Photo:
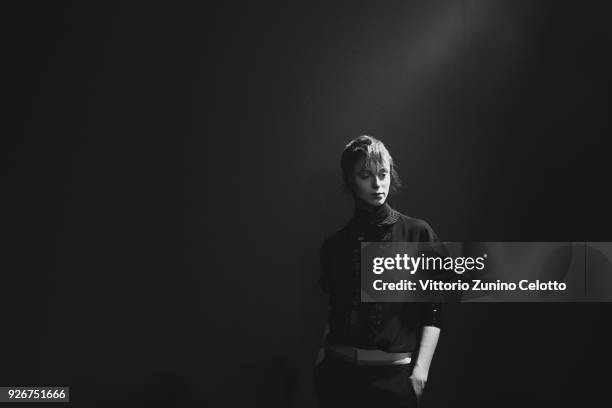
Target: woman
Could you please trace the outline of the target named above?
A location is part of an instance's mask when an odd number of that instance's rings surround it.
[[[430,226],[424,221],[408,217],[392,209],[387,202],[390,193],[395,192],[400,184],[391,156],[381,141],[369,136],[360,136],[351,141],[345,148],[341,158],[343,179],[354,200],[355,214],[344,228],[324,240],[321,250],[321,287],[329,296],[330,310],[324,343],[315,368],[315,387],[320,407],[414,407],[420,399],[427,381],[429,369],[439,336],[440,305],[428,303],[360,303],[360,242],[402,241],[434,242],[438,240]]]

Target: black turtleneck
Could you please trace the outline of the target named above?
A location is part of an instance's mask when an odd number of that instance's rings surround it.
[[[386,203],[370,211],[359,209],[356,208],[353,220],[359,223],[367,223],[377,225],[391,224],[397,221],[399,218],[400,213],[391,208],[388,203]]]

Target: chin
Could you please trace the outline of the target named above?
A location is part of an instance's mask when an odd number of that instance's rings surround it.
[[[379,206],[384,204],[386,199],[386,197],[381,198],[383,199],[373,200],[372,199],[371,204],[374,206]]]

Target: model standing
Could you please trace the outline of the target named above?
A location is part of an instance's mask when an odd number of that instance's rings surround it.
[[[324,343],[315,367],[315,387],[320,407],[415,407],[425,388],[429,370],[440,332],[440,311],[438,303],[361,303],[360,298],[360,242],[367,242],[436,242],[437,237],[429,225],[424,221],[406,216],[391,208],[387,202],[389,195],[396,191],[400,184],[391,155],[380,140],[370,136],[360,136],[351,141],[342,152],[341,163],[343,179],[354,200],[355,212],[348,224],[338,232],[325,239],[321,249],[321,287],[329,296],[330,309]]]

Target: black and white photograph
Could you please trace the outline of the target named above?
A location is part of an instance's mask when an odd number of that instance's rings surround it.
[[[0,407],[251,407],[274,408],[601,407],[610,405],[612,290],[612,149],[612,5],[605,1],[483,0],[406,0],[402,1],[254,2],[16,2],[3,5],[2,48],[4,116],[2,190],[3,209],[0,356]]]

